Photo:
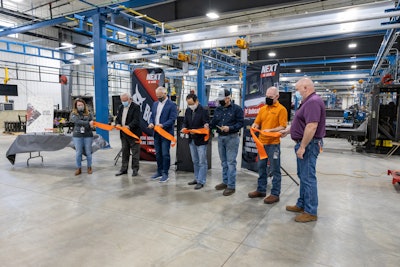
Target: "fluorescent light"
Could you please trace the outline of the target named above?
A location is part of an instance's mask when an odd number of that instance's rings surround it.
[[[269,52],[268,55],[270,57],[275,57],[276,55],[276,53],[274,52]]]
[[[89,50],[91,51],[81,53],[81,55],[93,54],[94,53],[93,50]]]
[[[353,69],[356,69],[357,67],[357,65],[351,65],[352,70]]]
[[[356,48],[357,46],[357,44],[355,43],[351,43],[347,46],[350,48]]]
[[[160,65],[153,63],[149,63],[147,65],[155,68],[162,67]]]
[[[207,13],[206,16],[211,19],[215,19],[219,18],[219,17],[218,13],[214,12],[215,11],[211,11]]]
[[[300,73],[301,71],[301,69],[295,69],[296,74],[297,73]]]
[[[356,56],[352,56],[352,57],[349,58],[351,59],[356,59]]]

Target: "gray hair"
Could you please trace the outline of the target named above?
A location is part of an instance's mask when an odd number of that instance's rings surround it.
[[[120,96],[121,98],[124,97],[129,97],[127,98],[132,99],[131,95],[130,94],[125,92],[126,93],[122,93]]]
[[[165,94],[167,93],[167,89],[165,87],[159,86],[156,90],[156,92],[161,92]]]

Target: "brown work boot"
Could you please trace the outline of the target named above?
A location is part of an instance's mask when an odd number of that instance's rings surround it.
[[[264,198],[264,203],[267,204],[272,204],[276,202],[279,202],[280,198],[279,200],[279,196],[271,195],[267,196],[269,197]]]
[[[81,168],[77,168],[79,169],[76,169],[75,173],[75,177],[76,176],[81,174]]]
[[[262,193],[258,191],[252,191],[254,192],[249,192],[248,195],[249,198],[253,198],[264,197],[266,196],[266,193]]]
[[[295,212],[304,212],[304,208],[301,208],[295,205],[291,206],[286,206],[286,210],[288,211]]]
[[[233,194],[234,192],[235,194],[235,189],[227,188],[223,191],[223,195],[225,196],[229,196]]]
[[[92,172],[92,167],[88,167],[87,169],[87,173],[90,174],[92,174],[93,170]]]
[[[223,190],[227,188],[227,185],[223,183],[221,183],[215,186],[216,191],[217,190]]]
[[[302,222],[302,223],[314,221],[317,221],[317,217],[316,215],[312,215],[304,212],[300,214],[295,217],[295,221],[298,222]]]

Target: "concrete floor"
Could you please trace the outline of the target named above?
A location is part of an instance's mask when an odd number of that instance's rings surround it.
[[[398,155],[387,159],[382,155],[354,153],[345,139],[325,139],[325,150],[318,160],[319,200],[319,218],[317,222],[303,224],[294,222],[295,214],[285,211],[285,206],[295,204],[299,189],[288,176],[283,176],[280,202],[272,205],[263,204],[262,199],[248,199],[247,193],[255,189],[257,176],[249,171],[239,169],[236,194],[225,197],[213,187],[220,182],[221,170],[215,140],[213,144],[213,167],[208,171],[208,183],[202,190],[196,191],[186,183],[192,179],[192,173],[170,171],[170,182],[163,184],[148,179],[155,170],[155,164],[141,161],[140,176],[133,178],[129,175],[114,177],[120,165],[114,166],[114,158],[121,147],[117,133],[112,132],[110,138],[112,149],[97,151],[94,155],[93,175],[74,176],[74,150],[69,148],[54,152],[44,152],[44,167],[37,158],[32,160],[29,168],[26,164],[27,154],[18,154],[13,167],[4,155],[16,136],[0,136],[0,147],[3,153],[0,163],[0,266],[242,266],[400,266],[400,188],[391,184],[391,177],[386,175],[387,169],[400,169]],[[296,168],[292,142],[287,138],[282,141],[282,166],[294,176]]]

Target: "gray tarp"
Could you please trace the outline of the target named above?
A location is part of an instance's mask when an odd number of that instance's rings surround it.
[[[32,134],[19,135],[14,141],[6,153],[7,159],[14,165],[16,154],[20,153],[24,153],[46,151],[55,151],[60,150],[68,146],[68,147],[75,148],[72,139],[72,135],[67,135],[48,133],[38,133]],[[98,150],[98,149],[108,147],[108,143],[99,135],[95,134],[92,145],[92,153]]]

